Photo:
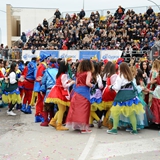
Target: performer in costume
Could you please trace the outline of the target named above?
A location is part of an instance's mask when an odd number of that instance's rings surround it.
[[[150,125],[148,124],[152,122],[153,115],[151,111],[149,106],[145,103],[144,98],[146,93],[148,93],[148,89],[147,89],[145,84],[143,80],[143,72],[139,69],[138,68],[137,74],[133,82],[134,83],[136,88],[137,88],[138,96],[138,97],[140,100],[143,106],[145,111],[144,115],[144,119],[143,124],[144,122],[144,127],[148,127]],[[137,128],[139,124],[140,125],[138,122],[137,124]],[[135,81],[136,79],[136,83]]]
[[[107,60],[104,61],[105,65],[102,75],[103,86],[105,87],[106,85],[106,80],[109,72],[110,66],[110,65],[113,63]]]
[[[34,107],[35,105],[36,99],[38,96],[38,92],[35,92],[33,89],[32,94],[32,96],[30,106]],[[36,59],[37,67],[38,67],[40,63],[40,59],[39,55]],[[37,69],[36,67],[36,71],[37,73]]]
[[[107,130],[107,133],[110,134],[117,134],[117,129],[120,115],[122,114],[126,117],[129,117],[133,128],[132,134],[137,134],[137,129],[136,114],[141,115],[143,116],[144,112],[145,112],[142,105],[137,97],[136,89],[134,87],[133,82],[132,84],[133,77],[131,72],[127,64],[127,63],[124,62],[120,64],[120,73],[117,77],[116,81],[114,85],[110,86],[110,89],[112,89],[118,92],[114,100],[113,105],[111,109],[111,115],[113,119],[113,127],[111,130]]]
[[[2,88],[2,84],[4,80],[5,77],[4,76],[1,70],[0,71],[0,107],[3,107],[2,94],[3,93]]]
[[[102,79],[99,73],[100,72],[100,68],[98,63],[97,62],[93,62],[94,66],[94,71],[92,81],[93,84],[94,82],[94,86],[90,92],[90,97],[91,107],[90,120],[89,125],[90,123],[90,127],[94,127],[93,122],[94,118],[98,123],[98,128],[100,128],[102,124],[102,123],[100,119],[96,113],[97,110],[101,111],[103,110],[102,99],[102,90],[103,86]]]
[[[19,71],[20,76],[24,75],[24,71],[23,73],[25,67],[23,59],[22,61],[21,59],[18,63],[19,69],[20,73]],[[20,81],[19,80],[18,85],[20,91],[20,95],[22,99],[23,97],[24,92],[23,87],[23,83],[24,82]]]
[[[107,111],[104,117],[103,122],[103,126],[105,126],[110,129],[112,129],[112,121],[111,123],[109,119],[110,117],[110,110],[112,106],[112,104],[116,95],[116,92],[114,90],[110,90],[109,86],[112,85],[114,85],[116,80],[117,76],[118,65],[113,63],[112,63],[110,67],[109,73],[107,77],[106,84],[105,90],[104,88],[102,95],[103,105],[103,106],[106,111]]]
[[[36,78],[34,85],[34,92],[38,92],[37,103],[36,102],[36,106],[35,110],[36,108],[35,118],[35,122],[42,122],[44,121],[43,114],[43,107],[44,95],[43,95],[40,93],[41,81],[44,74],[45,69],[46,71],[47,65],[47,58],[50,57],[50,54],[49,54],[45,52],[40,52],[40,59],[41,63],[39,65],[37,69]]]
[[[18,69],[18,64],[12,63],[8,74],[8,80],[9,81],[5,82],[9,84],[7,86],[3,92],[2,99],[4,103],[9,103],[9,108],[7,112],[8,115],[14,116],[16,115],[12,110],[14,107],[16,103],[21,104],[21,101],[20,92],[18,88],[18,78],[16,72]]]
[[[89,133],[92,131],[88,129],[89,125],[90,109],[90,88],[94,86],[95,85],[91,84],[92,74],[94,71],[93,62],[92,62],[89,60],[82,60],[79,65],[78,67],[76,79],[76,88],[72,91],[71,95],[72,95],[71,99],[71,103],[67,117],[66,123],[67,127],[71,126],[73,130],[74,129],[77,129],[81,131],[81,133]]]
[[[56,130],[62,131],[63,130],[67,130],[69,129],[63,126],[62,127],[62,122],[64,113],[66,110],[66,106],[70,106],[70,100],[69,87],[75,83],[75,81],[68,79],[68,75],[66,74],[68,70],[68,65],[65,61],[61,61],[59,65],[58,73],[56,77],[56,83],[52,88],[46,99],[45,103],[53,103],[58,105],[58,115],[56,114],[54,118],[52,118],[51,122],[52,124],[57,122],[57,124],[53,126],[56,126]]]
[[[148,114],[149,109],[147,109],[148,107],[144,101],[143,99],[143,95],[142,91],[146,91],[147,90],[144,84],[143,79],[143,73],[139,68],[138,73],[137,75],[137,70],[135,66],[131,66],[133,67],[130,67],[130,69],[132,73],[133,77],[133,81],[132,81],[136,89],[137,93],[137,95],[140,101],[143,106],[144,110],[145,110],[144,117],[142,117],[138,115],[136,115],[137,123],[137,129],[140,129],[138,130],[145,128],[143,127],[148,127],[148,120],[146,114],[147,112]],[[119,123],[119,127],[127,127],[126,130],[127,131],[132,131],[132,128],[131,123],[128,117],[126,117],[122,114],[121,113]]]
[[[25,79],[23,83],[24,91],[24,97],[22,105],[21,111],[27,114],[31,114],[32,113],[30,104],[32,96],[32,90],[33,92],[35,78],[37,65],[36,62],[36,57],[33,57],[31,61],[31,63],[30,61],[26,67],[25,66],[24,72],[25,70],[24,75],[24,79]]]
[[[147,88],[152,91],[154,91],[154,90],[156,87],[156,79],[159,73],[158,74],[159,64],[159,60],[155,60],[153,63],[150,75],[150,82],[148,84]],[[147,102],[149,106],[151,106],[152,100],[152,95],[150,91]]]
[[[146,85],[147,85],[149,78],[150,74],[149,65],[147,57],[143,57],[145,58],[141,58],[140,61],[141,61],[140,66],[141,71],[142,69],[143,75],[143,80],[145,84]]]
[[[43,93],[41,94],[45,93],[45,95],[44,102],[45,102],[46,98],[50,92],[52,87],[55,85],[56,81],[56,76],[58,72],[58,68],[59,66],[55,59],[51,58],[53,59],[50,59],[50,61],[48,65],[49,68],[46,69],[44,75],[42,79],[42,83],[40,91]],[[53,118],[54,114],[54,105],[53,103],[44,103],[44,106],[43,110],[44,110],[43,114],[44,118],[44,122],[43,122],[39,125],[44,126],[48,126],[49,122],[49,118],[51,120]],[[52,123],[51,124],[52,126]]]
[[[71,79],[74,77],[72,76],[73,74],[71,70],[72,58],[68,57],[67,59],[68,67],[68,74],[70,79]]]
[[[157,85],[154,91],[150,91],[153,95],[152,103],[151,108],[152,113],[153,111],[153,117],[154,115],[153,122],[156,124],[160,124],[160,62],[159,64],[159,74],[156,79],[156,83]]]

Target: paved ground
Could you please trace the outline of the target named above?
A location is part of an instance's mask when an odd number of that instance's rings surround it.
[[[140,131],[138,135],[132,135],[122,130],[118,132],[118,135],[110,135],[106,134],[106,128],[98,129],[97,130],[96,126],[91,134],[81,134],[75,131],[69,131],[65,132],[57,131],[51,127],[41,127],[37,124],[33,122],[34,118],[34,115],[26,115],[20,112],[21,111],[16,111],[17,115],[16,117],[11,117],[6,115],[6,109],[2,108],[0,114],[0,160],[129,160],[160,160],[160,133],[156,130],[147,129]]]

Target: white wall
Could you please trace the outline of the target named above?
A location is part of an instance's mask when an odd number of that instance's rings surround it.
[[[20,18],[21,28],[21,32],[26,32],[33,29],[37,27],[39,23],[42,23],[44,18],[48,19],[47,20],[54,16],[55,10],[57,9],[45,9],[29,8],[11,8],[13,9],[13,13],[12,16],[19,16]]]

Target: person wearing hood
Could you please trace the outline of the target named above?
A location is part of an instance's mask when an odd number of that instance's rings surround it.
[[[40,89],[41,93],[41,94],[45,94],[44,102],[45,102],[46,97],[47,97],[50,92],[52,87],[55,85],[56,81],[56,76],[58,72],[59,64],[55,61],[57,60],[53,58],[49,60],[48,67],[45,71],[44,75],[42,79],[42,84]],[[54,114],[54,110],[55,104],[53,103],[44,103],[44,105],[43,110],[44,122],[41,123],[40,126],[48,126],[49,123],[49,121],[51,126],[53,126],[53,124],[50,122],[51,120],[52,119]]]
[[[34,85],[36,70],[37,68],[36,57],[33,57],[31,61],[31,62],[28,63],[25,69],[26,70],[26,74],[25,72],[23,79],[24,77],[23,87],[24,85],[24,96],[22,106],[21,111],[27,114],[31,114],[32,113],[30,103],[31,103],[32,93]]]
[[[47,58],[51,57],[49,56],[51,55],[45,52],[40,52],[40,60],[41,62],[38,67],[37,70],[35,81],[34,86],[34,92],[37,92],[38,93],[36,106],[35,109],[36,109],[35,116],[35,123],[39,122],[43,122],[44,121],[43,114],[43,105],[44,95],[41,94],[40,91],[42,77],[44,76],[44,71],[46,70],[47,66]]]

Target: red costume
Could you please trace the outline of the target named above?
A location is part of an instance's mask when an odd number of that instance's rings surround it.
[[[40,90],[41,80],[43,76],[44,72],[47,67],[47,64],[44,62],[42,62],[38,67],[37,71],[35,84],[34,91],[37,92],[38,92],[38,97],[36,105],[36,111],[35,116],[42,115],[43,109],[43,107],[44,95],[41,95]]]

